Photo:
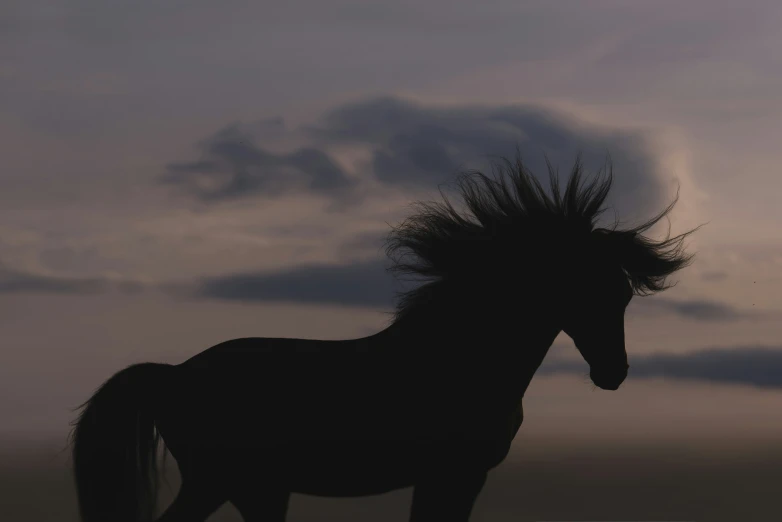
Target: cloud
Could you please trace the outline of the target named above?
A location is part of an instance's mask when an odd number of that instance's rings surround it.
[[[319,125],[304,127],[305,133],[321,146],[337,144],[366,145],[372,149],[371,170],[379,181],[388,185],[411,187],[429,187],[452,178],[457,172],[469,168],[485,169],[489,160],[504,157],[512,158],[518,145],[526,165],[537,175],[547,175],[544,151],[565,176],[569,173],[576,154],[582,152],[585,166],[593,172],[604,166],[608,152],[612,158],[615,176],[614,201],[631,210],[656,211],[667,190],[660,176],[652,136],[642,129],[612,128],[588,123],[571,114],[532,104],[430,106],[397,97],[383,96],[344,105],[327,112]]]
[[[267,151],[254,143],[257,134],[283,126],[282,119],[276,118],[251,126],[242,127],[236,124],[225,127],[197,145],[201,152],[201,157],[195,161],[167,164],[167,172],[159,179],[162,183],[175,186],[205,203],[243,198],[250,196],[276,197],[296,191],[305,191],[318,194],[324,194],[336,199],[344,198],[356,184],[327,153],[320,149],[312,147],[301,147],[290,153],[279,154]]]
[[[767,346],[749,345],[743,346],[710,348],[683,354],[666,354],[662,353],[643,356],[632,356],[630,362],[631,366],[629,374],[630,378],[651,378],[658,377],[674,379],[704,381],[715,383],[748,385],[763,388],[782,388],[782,346]],[[584,361],[547,358],[539,370],[540,374],[568,373],[573,374],[585,374],[589,368]]]
[[[676,300],[660,296],[652,296],[654,297],[637,298],[632,301],[630,307],[638,306],[641,313],[654,313],[660,311],[696,321],[711,322],[737,321],[747,319],[765,318],[768,314],[760,311],[742,311],[728,304],[716,301],[699,299]]]
[[[144,288],[143,284],[132,281],[120,281],[104,278],[71,278],[36,274],[10,269],[0,264],[0,294],[74,294],[83,295],[102,294],[114,290],[124,293],[136,293]]]
[[[307,265],[276,272],[235,274],[206,278],[196,283],[191,295],[195,297],[248,302],[277,301],[316,304],[329,304],[386,308],[393,307],[395,293],[405,288],[408,283],[394,278],[385,271],[386,263],[376,259],[356,263],[339,265],[321,264]]]
[[[359,197],[354,183],[326,151],[334,147],[362,147],[369,150],[371,158],[368,164],[358,167],[362,178],[372,176],[383,185],[409,189],[432,188],[462,171],[475,168],[486,170],[491,160],[501,157],[513,158],[517,145],[527,166],[538,176],[548,177],[544,152],[555,167],[561,167],[562,175],[568,175],[577,153],[581,152],[585,167],[593,172],[603,167],[609,153],[614,164],[615,184],[608,203],[633,213],[641,212],[656,213],[666,196],[668,180],[661,176],[658,154],[651,134],[642,129],[599,126],[581,120],[572,114],[532,104],[436,106],[392,96],[380,96],[337,106],[327,111],[316,124],[303,126],[296,132],[307,144],[289,154],[276,154],[256,145],[253,141],[258,131],[236,124],[226,127],[198,145],[202,153],[200,158],[187,162],[169,164],[162,182],[175,185],[205,203],[250,196],[277,197],[296,191],[324,195],[331,198]],[[281,120],[275,120],[275,128],[282,128]]]
[[[728,278],[728,273],[724,271],[708,271],[701,274],[701,279],[705,281],[720,281],[724,280]]]
[[[404,285],[408,289],[413,282],[395,279],[385,271],[391,260],[376,255],[383,247],[386,234],[368,230],[342,246],[343,259],[353,256],[354,260],[338,264],[311,264],[279,271],[251,272],[203,278],[192,286],[189,295],[193,298],[208,298],[245,301],[287,301],[303,303],[325,303],[366,306],[393,306],[394,285]],[[628,309],[630,313],[641,315],[664,314],[702,322],[718,322],[760,319],[777,316],[768,312],[739,310],[729,304],[707,300],[675,300],[659,296],[634,299]],[[360,254],[366,259],[356,261],[354,257]]]
[[[339,263],[309,264],[275,271],[247,272],[206,277],[194,282],[176,283],[165,283],[159,286],[164,292],[176,294],[187,298],[233,300],[250,302],[283,301],[314,304],[327,303],[355,306],[394,306],[395,285],[404,285],[407,289],[416,283],[395,278],[386,271],[391,262],[382,254],[388,230],[365,230],[342,244],[338,252]],[[640,317],[661,316],[673,316],[697,322],[718,323],[779,318],[778,312],[758,310],[742,310],[728,303],[705,299],[674,299],[657,295],[632,299],[627,314]]]
[[[360,232],[340,246],[340,254],[347,260],[352,258],[368,256],[384,256],[384,250],[389,230],[384,229],[382,230],[371,230]]]

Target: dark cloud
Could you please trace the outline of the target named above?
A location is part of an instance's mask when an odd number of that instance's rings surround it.
[[[409,285],[414,283],[395,279],[385,271],[391,261],[378,255],[383,250],[386,234],[378,231],[368,231],[343,245],[342,250],[345,258],[354,257],[359,254],[370,256],[369,260],[347,261],[343,264],[315,264],[279,271],[237,274],[206,278],[197,283],[191,297],[251,301],[273,301],[277,300],[307,303],[328,303],[367,306],[393,306],[394,284]],[[707,322],[720,322],[767,318],[770,314],[759,311],[740,311],[728,304],[705,300],[674,300],[659,296],[633,299],[627,312],[640,315],[670,314],[696,321]]]
[[[355,306],[394,306],[394,285],[403,285],[408,288],[415,283],[401,279],[395,279],[385,271],[391,262],[381,254],[387,237],[387,231],[365,231],[343,245],[341,251],[344,262],[340,264],[314,264],[278,271],[269,271],[261,273],[244,273],[204,278],[194,285],[186,283],[160,286],[166,292],[179,294],[187,298],[211,298],[247,301],[287,301],[305,303],[329,303]],[[701,322],[719,322],[747,320],[759,320],[778,317],[777,313],[754,310],[743,311],[723,302],[699,299],[676,300],[660,296],[634,298],[628,309],[628,314],[646,317],[663,314]]]
[[[748,345],[744,346],[713,348],[682,354],[654,354],[646,356],[631,356],[630,378],[644,378],[659,377],[675,379],[705,381],[717,383],[748,385],[763,388],[782,388],[782,346],[769,347],[765,346]],[[552,359],[548,358],[538,371],[542,374],[562,373],[583,374],[589,371],[586,363],[580,360]]]
[[[589,125],[568,114],[532,105],[502,105],[493,107],[466,105],[459,107],[430,107],[395,97],[379,97],[338,107],[326,113],[321,124],[305,127],[305,131],[318,145],[339,144],[364,144],[373,148],[372,169],[378,179],[388,185],[430,187],[452,178],[457,172],[470,168],[486,169],[489,160],[504,157],[512,158],[518,145],[524,160],[533,173],[545,176],[547,172],[544,152],[563,175],[568,175],[576,154],[581,151],[586,168],[594,172],[604,166],[609,152],[614,166],[615,179],[613,203],[633,211],[656,211],[664,196],[665,190],[658,173],[658,165],[648,135],[642,131]]]
[[[742,311],[728,304],[715,301],[694,299],[684,300],[676,300],[659,296],[636,298],[631,302],[630,308],[637,308],[642,313],[651,313],[660,312],[671,313],[687,319],[698,321],[713,322],[736,321],[746,319],[759,318],[765,316],[764,312],[754,311]]]
[[[333,304],[349,306],[393,307],[395,292],[402,290],[408,283],[397,280],[385,271],[387,264],[379,259],[351,264],[337,265],[320,264],[303,266],[276,272],[235,274],[204,279],[197,284],[192,296],[199,297],[228,300],[258,302],[269,301],[282,301],[302,303]]]
[[[257,134],[284,126],[281,118],[264,121],[251,127],[243,128],[235,124],[222,129],[197,145],[201,152],[201,157],[195,161],[167,164],[167,173],[160,178],[163,183],[174,185],[204,202],[220,201],[254,196],[275,197],[295,191],[306,191],[330,196],[336,199],[344,198],[356,184],[326,152],[314,147],[302,147],[290,153],[277,154],[265,150],[254,143]]]
[[[310,143],[290,154],[275,154],[255,145],[253,141],[261,128],[283,129],[282,119],[270,120],[253,129],[231,125],[199,145],[203,155],[195,161],[170,164],[163,180],[176,185],[205,202],[249,196],[275,197],[294,191],[309,191],[336,199],[348,197],[358,198],[353,182],[324,150],[331,146],[367,146],[373,156],[365,174],[372,174],[385,185],[406,188],[431,188],[464,170],[476,168],[487,171],[490,160],[514,156],[517,146],[529,168],[537,175],[548,176],[544,152],[564,176],[568,174],[577,153],[581,152],[585,167],[593,172],[604,166],[609,152],[614,165],[615,186],[608,203],[633,213],[658,212],[666,191],[660,176],[655,151],[646,133],[638,130],[600,127],[587,124],[571,115],[531,105],[434,107],[386,95],[344,105],[328,110],[318,124],[302,127],[300,134]]]
[[[0,264],[0,294],[34,294],[38,293],[49,294],[77,294],[81,295],[100,294],[114,290],[124,293],[135,293],[141,291],[144,287],[141,283],[130,281],[117,281],[101,278],[72,278],[42,275],[19,271],[8,268]]]

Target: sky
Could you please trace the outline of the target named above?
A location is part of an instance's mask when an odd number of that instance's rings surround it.
[[[633,224],[652,216],[680,193],[669,223],[673,235],[706,223],[687,243],[696,261],[674,277],[678,285],[658,296],[634,299],[627,311],[626,340],[632,372],[618,392],[594,389],[570,339],[562,333],[525,396],[525,421],[513,451],[537,440],[558,440],[564,448],[589,442],[601,447],[665,444],[736,451],[776,446],[782,431],[782,303],[782,252],[778,137],[782,130],[781,6],[776,1],[525,1],[444,2],[300,1],[247,3],[190,1],[150,2],[9,0],[0,5],[0,328],[3,349],[0,370],[0,442],[5,449],[64,443],[75,408],[117,369],[141,361],[179,362],[223,340],[246,336],[345,339],[371,334],[388,325],[398,284],[384,271],[383,236],[410,212],[410,202],[439,197],[438,188],[465,169],[487,169],[492,156],[511,156],[518,145],[529,168],[545,179],[544,152],[565,177],[580,151],[590,172],[598,171],[610,153],[615,181],[606,215]],[[652,230],[659,239],[669,230],[667,220]]]

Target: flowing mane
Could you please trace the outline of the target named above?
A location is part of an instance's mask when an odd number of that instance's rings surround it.
[[[518,152],[514,163],[503,157],[499,163],[492,162],[492,178],[475,169],[459,174],[455,182],[468,212],[458,213],[440,189],[443,202],[417,202],[412,205],[417,211],[390,232],[386,242],[386,253],[394,262],[388,270],[395,275],[407,274],[426,283],[414,289],[397,293],[398,302],[394,316],[396,322],[431,301],[432,292],[448,287],[450,282],[492,277],[496,280],[518,273],[543,253],[561,253],[563,246],[585,245],[590,238],[602,253],[611,255],[621,266],[636,296],[650,295],[670,287],[666,282],[668,276],[691,263],[695,254],[684,253],[684,240],[699,227],[674,237],[656,241],[642,234],[669,214],[678,200],[678,189],[674,201],[660,213],[638,226],[620,230],[616,220],[611,228],[596,228],[597,219],[605,210],[603,205],[612,185],[613,171],[609,157],[607,173],[602,168],[591,181],[583,182],[584,170],[579,153],[563,194],[556,173],[547,157],[551,196],[547,194],[542,185],[527,169]]]

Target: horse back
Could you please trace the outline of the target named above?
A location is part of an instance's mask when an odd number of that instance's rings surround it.
[[[410,381],[395,382],[393,367],[380,352],[352,341],[329,341],[283,338],[243,338],[225,342],[203,351],[178,366],[177,382],[171,391],[171,407],[203,431],[208,424],[220,424],[225,435],[243,433],[257,442],[258,438],[287,440],[298,438],[364,437],[384,428],[394,411],[404,409],[401,404],[409,404],[414,394],[409,388]]]
[[[511,418],[486,418],[481,413],[492,409],[461,394],[460,386],[448,381],[448,371],[435,369],[422,362],[416,365],[391,351],[354,341],[327,341],[281,338],[243,338],[222,343],[200,353],[178,366],[175,385],[169,390],[168,419],[175,418],[190,444],[254,447],[261,443],[271,445],[305,443],[358,443],[362,441],[394,441],[399,444],[415,443],[440,444],[446,439],[477,438],[509,444],[521,423],[520,410]]]

